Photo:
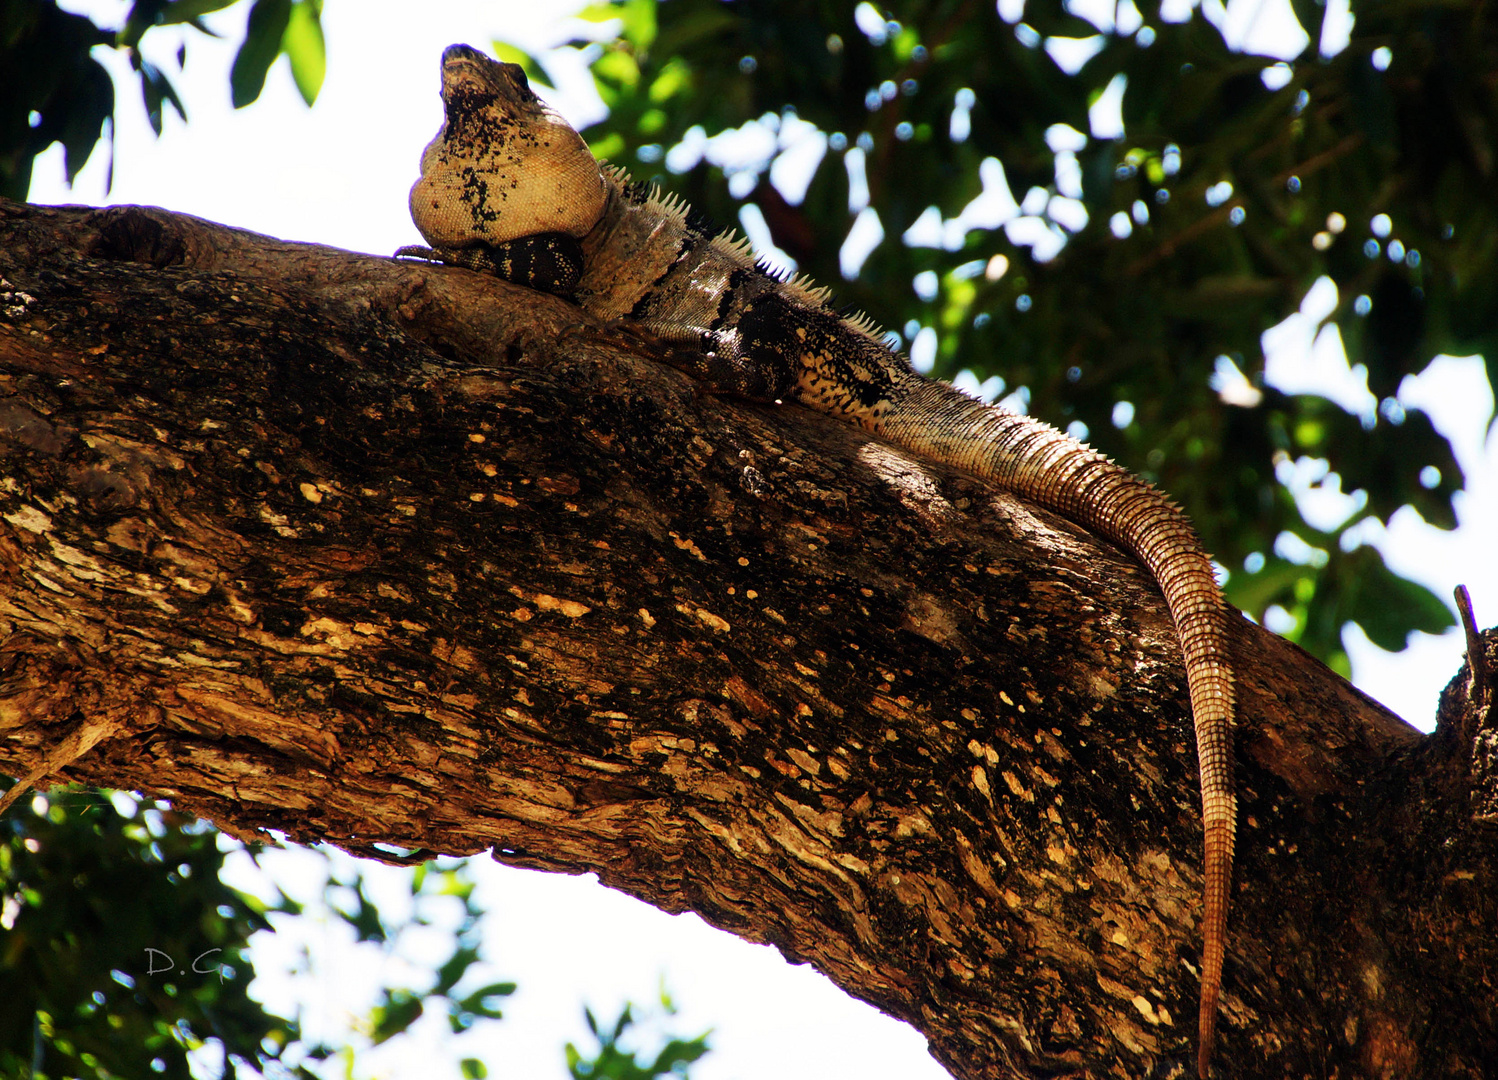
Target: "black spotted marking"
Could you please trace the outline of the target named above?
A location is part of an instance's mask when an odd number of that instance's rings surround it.
[[[882,344],[855,331],[832,311],[804,306],[775,291],[759,297],[740,314],[737,323],[743,354],[753,362],[773,369],[793,385],[798,383],[826,409],[853,418],[866,418],[893,395],[909,368],[901,357]]]
[[[679,357],[672,362],[688,369],[709,391],[761,402],[779,401],[788,396],[796,381],[795,365],[783,353],[762,350],[752,353],[746,347],[749,343],[732,330],[701,332],[701,352]]]
[[[695,249],[695,245],[689,241],[679,243],[674,259],[649,284],[642,295],[631,308],[628,317],[639,321],[649,321],[654,307],[660,300],[657,290],[658,286],[686,260]]]
[[[469,209],[473,221],[495,222],[499,217],[500,211],[490,208],[489,186],[484,176],[473,168],[466,168],[463,172],[463,180],[460,199]]]
[[[465,89],[454,93],[444,102],[448,130],[447,141],[449,145],[497,148],[505,147],[517,139],[526,137],[524,127],[495,107],[500,100],[497,94]]]
[[[557,295],[569,296],[574,293],[583,271],[584,259],[581,244],[576,238],[562,232],[547,232],[519,238],[492,247],[498,275],[511,282]]]
[[[495,275],[511,283],[565,297],[572,296],[581,277],[584,260],[580,242],[566,233],[550,232],[531,235],[495,245],[479,242],[463,248],[433,252],[445,263]]]
[[[450,95],[445,104],[447,120],[455,129],[466,130],[480,122],[497,100],[496,94],[465,88]]]
[[[641,321],[648,320],[650,312],[659,299],[654,290],[664,275],[660,275],[651,282],[650,288],[645,291],[632,307],[627,316],[630,320]]]
[[[792,384],[809,352],[834,347],[836,321],[788,300],[778,293],[770,292],[759,297],[742,311],[737,322],[742,352],[754,362],[786,372],[786,380]]]
[[[731,310],[737,298],[737,292],[748,282],[760,276],[753,268],[737,268],[729,273],[724,290],[719,297],[712,325],[721,327],[731,316]]]

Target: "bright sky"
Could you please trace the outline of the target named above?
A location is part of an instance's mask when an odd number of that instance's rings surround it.
[[[176,82],[194,121],[186,127],[169,111],[163,138],[152,137],[137,95],[122,92],[113,191],[104,193],[105,152],[99,151],[70,191],[63,182],[59,147],[39,160],[31,196],[36,202],[148,203],[285,238],[383,254],[419,240],[405,209],[419,154],[440,123],[437,62],[444,46],[462,40],[483,48],[497,32],[538,52],[556,38],[555,19],[575,3],[460,0],[413,5],[392,0],[327,1],[324,18],[330,54],[326,81],[315,109],[304,108],[283,63],[273,68],[261,101],[237,113],[228,104],[227,74],[237,27],[220,42],[190,33],[186,71]],[[581,1004],[611,1018],[622,1000],[654,1001],[662,978],[683,1010],[672,1030],[688,1034],[714,1027],[713,1052],[693,1070],[698,1080],[775,1076],[787,1080],[850,1076],[912,1080],[944,1077],[915,1032],[846,997],[821,976],[703,925],[695,916],[667,916],[588,880],[512,870],[474,860],[489,918],[491,976],[520,983],[502,1022],[466,1036],[462,1053],[484,1057],[495,1076],[564,1077],[561,1044],[585,1040]],[[1493,402],[1477,360],[1441,359],[1399,393],[1404,405],[1425,407],[1455,444],[1468,487],[1458,501],[1459,531],[1440,533],[1406,511],[1368,534],[1397,571],[1423,582],[1447,599],[1458,581],[1470,586],[1480,625],[1498,623],[1498,578],[1490,552],[1498,529],[1498,440],[1484,440]],[[328,1025],[322,1033],[342,1040],[347,1009],[359,1010],[383,963],[348,945],[341,923],[315,919],[257,942],[257,968],[268,973],[290,965],[303,946],[318,958],[316,978],[295,983],[268,976],[256,986],[277,1003],[292,993]],[[1459,632],[1417,639],[1401,654],[1382,654],[1353,629],[1348,638],[1356,684],[1420,727],[1430,726],[1439,690],[1459,668],[1463,647]],[[1308,298],[1302,314],[1265,337],[1271,379],[1288,390],[1315,385],[1356,410],[1367,403],[1366,379],[1349,370],[1335,334],[1322,326],[1325,292]],[[1236,43],[1284,40],[1286,0],[1206,0],[1210,15]],[[414,1038],[360,1056],[360,1074],[439,1076],[430,1046]],[[292,850],[267,857],[283,889],[315,906],[306,854]],[[406,875],[367,864],[376,897],[399,910]],[[77,0],[67,5],[116,26],[127,5],[112,0]],[[594,116],[599,105],[583,91],[555,103],[574,121]],[[1337,513],[1339,492],[1307,489],[1308,506],[1321,515]],[[147,52],[172,72],[174,40],[163,34]],[[252,868],[239,865],[235,884],[264,889]],[[1318,39],[1326,52],[1338,48],[1336,27]],[[1328,11],[1347,11],[1344,0],[1329,0]]]

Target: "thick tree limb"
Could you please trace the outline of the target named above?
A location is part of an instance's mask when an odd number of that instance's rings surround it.
[[[597,874],[608,884],[778,948],[923,1031],[954,1076],[1170,1075],[1190,1061],[1198,954],[1199,812],[1181,658],[1158,592],[1130,559],[1072,526],[806,412],[705,398],[621,328],[592,326],[569,304],[468,273],[267,240],[158,210],[3,207],[0,235],[0,769],[141,790],[246,837],[266,828],[380,857],[486,851],[511,864]],[[1498,733],[1469,709],[1465,676],[1448,688],[1437,734],[1425,739],[1284,641],[1242,622],[1237,635],[1241,841],[1220,1064],[1227,1075],[1474,1075],[1497,1053],[1494,836]]]

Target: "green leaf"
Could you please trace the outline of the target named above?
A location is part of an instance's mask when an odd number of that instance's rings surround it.
[[[310,106],[314,103],[324,80],[326,65],[326,49],[320,19],[323,0],[296,0],[291,10],[282,41],[282,47],[289,59],[294,81],[305,103]]]
[[[620,2],[603,2],[589,5],[576,13],[574,17],[582,21],[596,23],[605,22],[622,17],[621,6]]]
[[[1400,577],[1390,570],[1376,549],[1364,545],[1351,553],[1347,561],[1345,576],[1356,578],[1356,586],[1347,590],[1348,599],[1340,616],[1361,626],[1372,642],[1387,651],[1401,651],[1406,647],[1408,634],[1416,630],[1436,635],[1455,625],[1455,618],[1445,601],[1424,586]]]
[[[462,1008],[477,1015],[499,1019],[501,1015],[499,1007],[494,1001],[515,994],[517,987],[517,983],[510,981],[489,984],[464,997],[459,1003]]]
[[[627,143],[623,137],[617,134],[609,134],[590,140],[590,147],[598,158],[603,161],[618,161],[625,155]]]
[[[569,1074],[576,1080],[652,1080],[666,1076],[685,1077],[688,1066],[708,1052],[708,1032],[689,1040],[667,1034],[653,1058],[643,1051],[627,1051],[620,1045],[629,1034],[632,1042],[641,1042],[642,1034],[657,1026],[658,1022],[642,1022],[634,1016],[632,1004],[626,1003],[614,1024],[605,1030],[590,1010],[585,1008],[585,1016],[591,1032],[599,1044],[597,1052],[590,1057],[584,1055],[570,1042],[565,1049]]]
[[[186,120],[185,110],[177,93],[166,75],[153,65],[141,58],[140,65],[140,74],[143,96],[149,121],[156,135],[161,136],[163,128],[163,103],[170,103],[181,119]]]
[[[135,0],[115,40],[116,45],[132,48],[138,45],[142,36],[150,27],[160,24],[163,11],[171,0]]]
[[[478,960],[479,953],[477,948],[468,946],[459,946],[450,957],[438,970],[436,983],[430,992],[445,995],[461,980],[473,963]]]
[[[282,51],[284,35],[291,17],[292,0],[255,0],[247,21],[246,36],[237,53],[230,72],[231,98],[234,108],[243,108],[257,99],[263,89],[268,69]]]
[[[627,1028],[633,1023],[632,1010],[631,1004],[626,1003],[616,1021],[611,1038],[612,1042],[617,1043]]]
[[[454,896],[463,900],[466,906],[475,889],[475,882],[452,869],[446,869],[441,872],[439,896]]]
[[[458,1000],[449,999],[448,1017],[450,1029],[457,1035],[468,1030],[481,1019],[501,1019],[503,1015],[501,1004],[502,999],[514,992],[515,983],[497,983],[483,988]]]
[[[650,82],[647,97],[652,104],[663,106],[690,92],[692,82],[690,69],[679,63],[670,63],[663,66],[658,75]]]
[[[70,184],[86,163],[100,139],[106,121],[110,121],[111,145],[113,140],[112,112],[114,105],[114,85],[102,67],[91,60],[77,72],[78,82],[68,89],[61,103],[64,110],[64,119],[57,136],[65,147],[65,176]],[[172,99],[181,113],[181,108],[173,92]]]
[[[356,878],[348,887],[352,893],[355,901],[355,909],[350,913],[334,905],[333,910],[355,930],[357,940],[361,942],[385,942],[389,935],[381,920],[378,908],[364,893],[362,878]]]
[[[1293,605],[1297,583],[1314,577],[1313,568],[1293,563],[1273,555],[1266,558],[1264,566],[1253,575],[1238,569],[1230,575],[1225,591],[1229,602],[1257,619],[1262,619],[1265,611],[1272,605],[1277,604],[1288,607]]]
[[[167,25],[187,23],[193,23],[206,15],[229,7],[238,0],[173,0],[163,6],[157,20],[157,25]]]
[[[671,1072],[682,1073],[686,1071],[681,1067],[696,1061],[709,1052],[708,1035],[704,1034],[692,1040],[671,1039],[662,1048],[651,1063],[645,1066],[646,1071],[652,1075],[661,1075]]]
[[[424,1013],[423,997],[405,989],[386,989],[383,1001],[372,1010],[370,1020],[371,1025],[370,1038],[374,1044],[378,1045],[408,1029]]]
[[[277,886],[278,900],[269,910],[294,916],[302,914],[305,906]]]
[[[617,8],[619,17],[624,21],[620,36],[639,52],[647,52],[655,40],[657,33],[657,25],[656,0],[627,0]]]
[[[636,86],[640,79],[640,67],[636,58],[628,52],[621,50],[608,51],[593,64],[594,80],[599,83],[601,93],[603,83],[632,88]]]

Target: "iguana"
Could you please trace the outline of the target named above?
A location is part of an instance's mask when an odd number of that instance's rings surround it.
[[[916,373],[863,316],[849,317],[832,308],[828,292],[802,279],[785,280],[757,265],[747,243],[710,231],[676,198],[630,182],[623,171],[599,165],[580,136],[533,92],[520,66],[500,63],[463,44],[442,53],[443,126],[421,155],[421,177],[410,191],[410,213],[430,248],[408,247],[398,253],[475,269],[573,300],[600,321],[628,320],[672,348],[671,362],[691,372],[712,391],[762,401],[793,401],[854,424],[929,461],[951,466],[1066,516],[1129,549],[1159,582],[1181,640],[1194,719],[1205,825],[1204,946],[1200,982],[1198,1072],[1208,1075],[1221,985],[1236,817],[1231,755],[1234,691],[1226,641],[1227,613],[1208,558],[1186,516],[1157,490],[1090,448],[1037,420],[991,406]]]

